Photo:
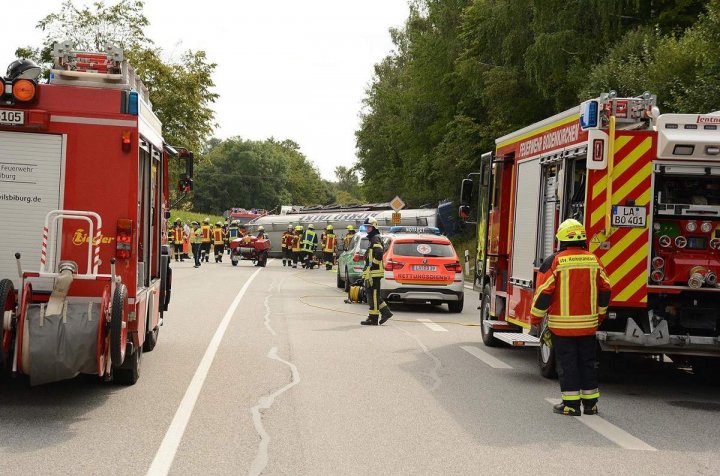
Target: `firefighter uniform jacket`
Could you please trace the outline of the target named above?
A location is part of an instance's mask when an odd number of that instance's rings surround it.
[[[177,226],[172,230],[174,230],[173,237],[174,237],[174,241],[173,242],[178,245],[182,244],[184,240],[184,230],[182,226]]]
[[[211,241],[211,227],[208,225],[202,225],[201,227],[202,243],[210,243]]]
[[[332,233],[327,233],[329,234],[324,235],[323,244],[323,252],[329,253],[333,253],[335,249],[336,239],[336,235]]]
[[[601,320],[605,317],[610,299],[610,282],[602,266],[595,255],[583,249],[575,247],[569,247],[552,255],[545,260],[538,271],[537,286],[531,311],[533,324],[538,325],[547,311],[548,318],[548,328],[557,336],[579,336],[594,335]]]
[[[383,258],[384,250],[380,239],[378,235],[375,235],[370,238],[370,246],[365,254],[367,254],[366,267],[364,271],[364,277],[367,281],[372,278],[381,278],[384,276],[383,263]]]
[[[349,250],[352,240],[355,235],[355,234],[354,230],[353,232],[349,232],[345,234],[343,238],[344,250]]]
[[[221,227],[216,226],[213,230],[213,234],[214,244],[217,245],[223,245],[224,243],[225,234],[223,228]]]
[[[302,241],[301,248],[302,246],[302,251],[307,252],[312,252],[318,244],[318,236],[314,230],[306,230],[303,236]]]
[[[297,234],[293,236],[293,240],[292,249],[293,252],[299,252],[301,249],[301,233],[303,232],[297,232]]]
[[[288,249],[288,250],[292,249],[293,246],[294,236],[291,232],[285,232],[283,233],[281,243],[283,249]]]

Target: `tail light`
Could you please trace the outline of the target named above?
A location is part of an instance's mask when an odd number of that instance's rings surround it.
[[[116,257],[119,259],[129,259],[132,251],[132,220],[128,219],[120,219],[117,221],[116,250]]]
[[[391,271],[399,269],[401,269],[404,267],[404,263],[395,261],[393,260],[389,260],[385,262],[384,266],[384,270],[387,271]]]
[[[359,262],[364,261],[364,256],[363,254],[355,253],[352,258],[353,261],[355,262]]]
[[[463,271],[462,266],[459,261],[454,262],[456,263],[449,263],[445,264],[445,268],[449,271],[452,271],[456,273],[460,273]]]
[[[27,79],[18,79],[13,82],[12,87],[12,93],[15,99],[20,102],[28,102],[33,100],[35,96],[36,92],[36,85],[34,81]]]
[[[662,269],[664,266],[665,262],[663,258],[658,256],[657,256],[652,259],[652,265],[653,269]]]

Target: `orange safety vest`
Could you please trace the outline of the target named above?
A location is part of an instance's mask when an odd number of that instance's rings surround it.
[[[203,243],[207,243],[211,242],[211,229],[209,225],[202,225],[201,228],[202,237],[201,240]]]
[[[301,248],[301,236],[299,235],[294,235],[293,238],[292,247],[292,251],[297,252],[299,252]]]
[[[220,227],[215,227],[213,231],[214,239],[214,244],[216,245],[220,245],[224,244],[224,239],[223,241],[224,236],[223,229]]]
[[[594,335],[601,320],[605,317],[610,299],[610,281],[597,257],[588,251],[577,247],[569,247],[546,259],[540,267],[537,277],[537,286],[531,310],[533,324],[539,324],[546,312],[548,316],[548,328],[557,336],[579,336]]]
[[[336,235],[334,234],[329,234],[325,235],[325,241],[323,249],[324,252],[334,252],[335,247],[336,243]]]
[[[184,231],[182,226],[178,226],[174,228],[174,243],[177,244],[181,244],[183,241]]]

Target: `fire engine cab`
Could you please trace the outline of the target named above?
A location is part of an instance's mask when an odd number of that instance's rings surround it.
[[[54,50],[54,61],[48,83],[38,83],[40,69],[27,59],[14,62],[0,81],[0,218],[3,230],[0,245],[0,308],[2,316],[0,363],[15,374],[27,374],[34,385],[71,378],[80,373],[93,374],[124,384],[134,384],[139,376],[141,356],[155,347],[164,311],[168,309],[172,282],[164,231],[169,211],[169,161],[172,156],[184,159],[186,168],[178,186],[184,193],[192,189],[192,153],[164,144],[160,122],[152,110],[148,91],[118,49],[110,48],[102,54],[73,51],[71,44],[58,43]]]
[[[597,333],[600,348],[605,351],[669,355],[675,361],[689,362],[697,374],[708,375],[720,369],[720,290],[717,276],[720,271],[720,114],[659,114],[655,97],[647,92],[639,97],[619,98],[612,92],[497,139],[495,152],[482,155],[481,170],[462,182],[460,216],[466,219],[475,212],[478,217],[478,247],[475,282],[481,293],[482,338],[486,345],[538,346],[541,372],[546,376],[554,376],[554,358],[544,323],[538,328],[532,327],[530,311],[539,265],[557,249],[555,234],[559,223],[571,217],[585,224],[589,249],[600,259],[612,283],[612,299],[607,317]]]

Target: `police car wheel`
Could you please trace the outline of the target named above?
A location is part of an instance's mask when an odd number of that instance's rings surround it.
[[[346,268],[344,273],[345,277],[344,285],[346,293],[348,291],[351,285],[349,275],[347,268]]]

